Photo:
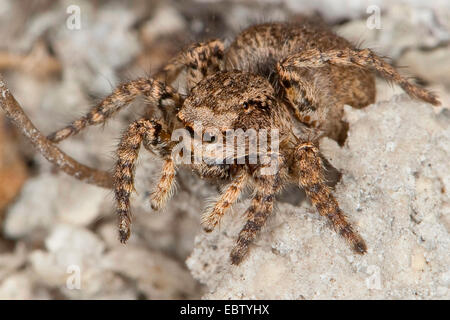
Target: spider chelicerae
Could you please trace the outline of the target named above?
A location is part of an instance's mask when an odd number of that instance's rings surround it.
[[[392,66],[368,49],[359,49],[321,24],[307,18],[295,23],[269,23],[252,26],[240,33],[229,46],[217,39],[191,45],[177,55],[159,72],[152,78],[141,78],[120,85],[85,116],[49,136],[50,140],[57,143],[79,132],[86,127],[103,123],[128,105],[138,96],[146,97],[149,111],[141,118],[130,124],[124,133],[117,149],[114,182],[120,239],[124,244],[130,236],[131,219],[130,195],[134,188],[133,184],[136,159],[141,145],[164,160],[162,175],[151,196],[151,207],[157,210],[161,208],[172,194],[177,169],[185,165],[202,177],[223,181],[227,184],[216,203],[201,216],[205,231],[212,231],[247,186],[253,189],[251,203],[245,213],[247,220],[231,253],[231,262],[238,265],[248,252],[250,246],[272,212],[276,195],[288,184],[295,184],[302,188],[321,216],[327,217],[336,231],[346,239],[357,253],[364,254],[367,250],[365,242],[347,220],[330,189],[325,182],[323,165],[316,137],[325,135],[341,142],[346,130],[342,117],[344,104],[348,104],[355,108],[362,108],[374,102],[375,98],[374,72],[399,85],[412,97],[437,105],[439,101],[432,93],[411,83],[397,72]],[[176,158],[179,152],[174,152],[177,142],[170,138],[175,130],[186,129],[192,133],[196,122],[202,124],[201,134],[213,131],[223,133],[229,130],[277,130],[277,149],[267,149],[271,159],[276,159],[276,170],[268,174],[263,171],[271,164],[263,161],[255,163],[239,162],[232,151],[231,161],[225,163],[205,161],[178,164]],[[183,72],[187,93],[181,94],[171,86]],[[245,148],[244,160],[250,156]],[[159,110],[160,116],[155,116],[154,110]]]

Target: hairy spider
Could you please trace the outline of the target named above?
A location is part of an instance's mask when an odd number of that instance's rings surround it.
[[[129,125],[122,137],[118,147],[114,178],[114,185],[121,242],[125,243],[130,235],[131,216],[130,209],[130,195],[133,190],[135,163],[141,145],[164,160],[161,178],[151,196],[151,206],[155,209],[161,208],[172,193],[177,167],[171,135],[175,129],[186,128],[191,132],[195,122],[201,122],[204,133],[214,129],[220,132],[239,129],[248,130],[275,129],[279,130],[279,149],[268,151],[277,159],[277,170],[270,174],[262,174],[268,163],[246,163],[218,164],[205,161],[179,165],[189,167],[200,176],[224,181],[228,184],[214,206],[201,217],[205,231],[213,230],[247,185],[254,189],[250,206],[245,213],[247,220],[231,253],[231,262],[238,265],[247,253],[251,244],[273,210],[275,195],[286,185],[292,183],[304,189],[307,196],[320,214],[328,218],[336,231],[346,239],[357,253],[363,254],[367,251],[365,242],[351,226],[325,182],[323,165],[316,139],[310,138],[322,133],[337,140],[341,139],[344,125],[341,119],[344,103],[360,109],[375,101],[374,70],[389,81],[397,83],[411,96],[438,106],[439,102],[432,93],[409,82],[390,65],[370,50],[357,48],[322,25],[305,18],[297,23],[270,23],[253,26],[241,32],[226,49],[220,39],[194,44],[182,51],[152,78],[142,78],[122,84],[85,116],[49,136],[50,141],[58,142],[81,131],[85,127],[102,123],[126,106],[139,95],[146,96],[150,110],[145,116]],[[171,85],[184,69],[187,94],[179,94]],[[160,110],[161,116],[155,117],[152,110]],[[294,134],[293,126],[302,129]]]

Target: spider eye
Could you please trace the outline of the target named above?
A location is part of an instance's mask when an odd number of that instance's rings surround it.
[[[249,107],[249,106],[248,102],[244,102],[243,106],[246,111]]]
[[[207,132],[205,132],[203,137],[204,137],[203,141],[211,144],[215,142],[216,142],[216,138],[214,134]]]

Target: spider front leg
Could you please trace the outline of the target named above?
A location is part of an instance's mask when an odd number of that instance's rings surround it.
[[[162,129],[162,125],[156,120],[141,119],[132,123],[125,132],[120,142],[117,152],[117,162],[115,167],[114,180],[114,188],[117,205],[117,213],[119,220],[119,232],[120,240],[123,244],[127,241],[130,235],[131,216],[130,207],[130,197],[131,193],[134,189],[134,179],[135,165],[142,142],[148,148],[152,148],[165,154],[170,155],[168,136],[170,136]],[[165,163],[162,177],[155,191],[152,195],[152,204],[155,203],[155,206],[160,206],[170,192],[174,180],[175,170],[172,159],[168,156]]]
[[[385,79],[396,83],[401,86],[403,90],[411,96],[430,103],[434,105],[440,105],[439,101],[435,95],[427,90],[411,83],[404,77],[397,72],[395,68],[386,62],[380,57],[368,49],[349,49],[322,51],[314,49],[291,55],[279,63],[277,67],[279,74],[287,76],[292,76],[293,69],[298,68],[319,68],[328,64],[344,66],[352,66],[379,72]]]
[[[304,189],[309,199],[318,211],[320,215],[325,216],[330,220],[335,230],[349,242],[354,250],[360,254],[366,253],[367,249],[366,244],[359,234],[355,232],[340,208],[337,201],[332,194],[329,188],[325,183],[322,161],[320,157],[318,148],[311,142],[302,142],[296,146],[294,153],[293,166],[293,170],[298,173],[300,186]]]
[[[165,159],[163,167],[161,176],[157,185],[154,190],[151,194],[150,199],[151,197],[151,207],[153,210],[157,210],[161,209],[172,195],[174,190],[176,169],[174,159],[170,156]]]
[[[247,221],[242,230],[240,231],[237,242],[230,254],[232,264],[236,265],[240,264],[243,259],[248,253],[250,244],[254,241],[257,235],[266,222],[272,212],[276,193],[280,190],[285,168],[281,157],[279,156],[277,165],[278,169],[273,174],[263,174],[262,168],[258,169],[254,176],[254,180],[256,189],[249,208],[246,210],[245,214],[247,218]]]
[[[215,39],[207,42],[197,43],[191,45],[171,59],[169,63],[160,71],[155,76],[155,78],[164,81],[170,85],[184,68],[188,68],[187,80],[188,91],[206,76],[222,69],[224,53],[224,45],[222,41]]]
[[[244,169],[226,188],[212,209],[208,211],[203,214],[201,219],[203,227],[206,232],[211,232],[219,224],[221,219],[226,212],[233,204],[239,197],[243,190],[246,186],[248,181],[249,175]]]
[[[64,128],[57,131],[49,135],[48,139],[53,142],[57,143],[71,136],[76,134],[88,126],[102,124],[110,118],[116,113],[128,105],[137,97],[141,95],[146,97],[149,101],[149,103],[153,104],[166,111],[163,106],[163,102],[167,99],[173,100],[176,106],[181,106],[183,99],[173,88],[157,80],[145,78],[141,78],[120,85],[113,93],[106,98],[84,116]]]

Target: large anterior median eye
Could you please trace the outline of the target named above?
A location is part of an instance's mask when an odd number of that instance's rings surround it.
[[[215,143],[217,140],[216,135],[214,134],[215,133],[205,132],[203,136],[203,141],[207,143]]]

